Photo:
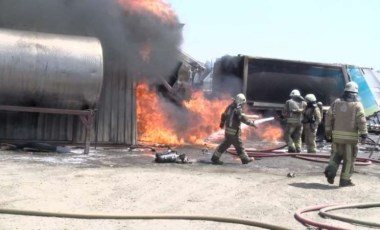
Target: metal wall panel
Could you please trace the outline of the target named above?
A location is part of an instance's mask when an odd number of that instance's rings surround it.
[[[96,139],[99,144],[122,145],[137,144],[135,92],[134,82],[128,78],[126,73],[116,64],[105,63],[105,69],[103,87],[98,106],[98,110],[96,116],[91,137],[92,145]],[[85,129],[79,118],[75,116],[65,115],[37,114],[32,113],[4,112],[0,111],[0,137],[0,141],[13,140],[19,140],[26,141],[33,140],[50,142],[79,143],[84,143]],[[94,137],[97,132],[97,138]]]

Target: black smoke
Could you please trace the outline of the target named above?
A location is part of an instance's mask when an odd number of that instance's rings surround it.
[[[4,28],[22,30],[70,35],[88,36],[97,37],[102,43],[105,60],[105,63],[109,63],[116,64],[123,67],[129,77],[149,79],[150,82],[157,81],[161,77],[165,78],[170,75],[177,65],[179,47],[182,41],[182,29],[176,17],[170,22],[162,20],[157,16],[149,12],[141,12],[137,13],[120,5],[117,0],[0,0],[0,28]],[[151,52],[148,60],[143,60],[139,52],[148,43],[150,44]]]
[[[232,96],[236,95],[237,93],[241,93],[243,89],[243,78],[244,60],[243,56],[234,56],[226,55],[216,60],[213,71],[213,91],[220,95],[228,94]]]

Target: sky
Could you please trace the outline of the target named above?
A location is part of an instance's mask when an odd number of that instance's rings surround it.
[[[380,71],[380,1],[376,0],[166,0],[171,6],[181,22],[185,24],[183,32],[184,40],[181,47],[183,51],[199,61],[204,62],[214,60],[225,55],[236,55],[240,54],[257,57],[275,58],[326,63],[337,63],[357,65],[363,67],[370,67]]]

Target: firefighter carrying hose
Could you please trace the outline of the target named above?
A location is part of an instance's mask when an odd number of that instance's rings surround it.
[[[303,113],[303,118],[302,120],[304,133],[305,135],[305,143],[307,148],[307,152],[310,153],[316,153],[316,136],[319,123],[320,125],[321,119],[321,114],[320,110],[317,105],[317,101],[315,95],[313,94],[306,94],[305,98],[307,105]]]
[[[220,128],[225,128],[225,137],[223,141],[216,149],[212,156],[211,160],[213,164],[221,165],[224,163],[220,159],[221,155],[229,148],[231,144],[235,147],[237,153],[241,160],[242,164],[248,164],[254,160],[248,156],[243,146],[241,138],[241,130],[240,126],[242,122],[250,126],[256,127],[253,121],[248,119],[246,115],[243,113],[242,108],[246,101],[245,95],[239,92],[235,97],[233,102],[227,107],[225,111],[221,116]]]
[[[339,185],[340,187],[351,186],[355,186],[350,179],[354,171],[354,164],[358,151],[358,142],[360,137],[362,143],[364,143],[368,135],[365,115],[362,103],[357,99],[358,89],[358,85],[354,82],[348,82],[345,87],[344,92],[342,97],[335,100],[328,111],[325,118],[325,123],[326,137],[328,140],[332,140],[332,149],[329,163],[325,170],[325,175],[329,184],[333,184],[337,172],[341,161],[343,160],[343,164],[341,172]]]
[[[288,146],[288,152],[291,153],[297,152],[301,152],[302,140],[301,138],[302,136],[303,127],[301,122],[302,118],[303,112],[306,106],[306,103],[301,95],[299,90],[295,89],[290,92],[290,99],[286,101],[283,111],[283,115],[287,122],[286,126],[285,135],[285,140]]]

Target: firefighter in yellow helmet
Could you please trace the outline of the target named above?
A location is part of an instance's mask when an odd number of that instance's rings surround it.
[[[283,115],[286,119],[287,123],[286,122],[285,135],[285,140],[288,146],[288,152],[292,153],[297,152],[301,152],[302,141],[301,137],[302,137],[303,126],[302,125],[302,120],[303,112],[306,106],[306,103],[301,95],[299,90],[295,89],[290,92],[290,99],[286,101],[283,111]]]
[[[248,156],[243,146],[241,138],[241,130],[240,126],[242,122],[250,126],[256,127],[253,121],[248,119],[245,115],[242,110],[243,105],[246,103],[246,99],[244,95],[240,93],[236,95],[233,102],[229,105],[221,116],[220,127],[225,129],[225,137],[223,141],[216,149],[212,156],[211,160],[213,164],[223,164],[223,161],[220,160],[221,155],[229,148],[231,144],[235,147],[237,153],[241,160],[242,164],[248,164],[254,160]]]
[[[317,130],[318,126],[321,121],[321,115],[319,107],[317,106],[317,102],[316,98],[314,94],[308,94],[305,96],[305,100],[307,104],[307,105],[303,113],[303,121],[302,119],[304,133],[305,143],[307,148],[307,152],[310,153],[316,153],[316,138]]]
[[[354,82],[348,82],[345,87],[343,95],[341,98],[335,100],[328,111],[325,118],[326,139],[332,139],[332,149],[329,163],[325,170],[325,175],[329,184],[333,184],[337,172],[341,161],[343,160],[343,165],[341,170],[339,186],[341,187],[350,186],[354,186],[351,180],[351,177],[354,171],[354,162],[355,162],[358,150],[358,146],[359,137],[363,143],[368,135],[365,116],[363,106],[357,97],[358,91],[358,85]]]

